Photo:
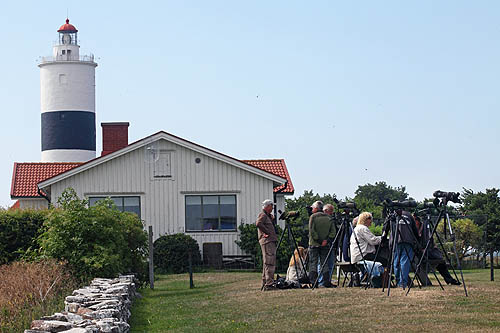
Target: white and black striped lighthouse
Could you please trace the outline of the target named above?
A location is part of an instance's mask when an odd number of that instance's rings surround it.
[[[41,136],[42,162],[84,162],[96,157],[95,81],[95,68],[97,64],[94,60],[93,55],[80,56],[77,35],[78,30],[67,20],[58,30],[59,36],[58,41],[53,48],[53,55],[49,57],[42,57],[39,64],[41,81]]]

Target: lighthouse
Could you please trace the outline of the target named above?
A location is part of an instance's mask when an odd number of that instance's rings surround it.
[[[85,162],[96,157],[95,80],[95,69],[97,65],[92,55],[79,55],[78,32],[75,26],[69,23],[69,18],[57,31],[59,35],[58,40],[53,48],[53,55],[48,57],[42,57],[39,64],[41,83],[41,162]]]

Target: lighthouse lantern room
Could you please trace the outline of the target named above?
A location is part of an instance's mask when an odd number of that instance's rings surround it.
[[[77,37],[78,29],[67,20],[57,31],[59,34],[58,43],[53,46],[53,57],[42,57],[39,64],[41,83],[41,128],[42,162],[84,162],[94,158],[96,154],[95,97],[95,69],[96,65],[93,55],[85,56],[80,56]]]

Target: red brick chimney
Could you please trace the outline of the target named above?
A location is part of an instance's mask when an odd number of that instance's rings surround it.
[[[102,129],[102,151],[101,156],[104,156],[127,146],[128,144],[128,132],[129,122],[111,122],[109,123],[101,123]]]

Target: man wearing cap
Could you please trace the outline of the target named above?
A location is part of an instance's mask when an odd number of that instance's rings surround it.
[[[261,247],[263,259],[262,289],[265,291],[275,289],[274,280],[274,276],[276,261],[276,257],[277,237],[274,226],[272,221],[273,217],[271,213],[273,209],[273,201],[269,200],[265,200],[262,204],[262,211],[257,218],[256,225],[258,229],[258,239]]]
[[[323,265],[325,261],[329,250],[329,241],[333,241],[335,234],[335,225],[330,216],[322,211],[323,207],[323,202],[319,201],[315,201],[311,207],[313,213],[310,217],[309,222],[309,254],[310,258],[309,277],[311,283],[315,283],[318,276],[317,268],[318,262],[323,266],[323,270],[320,272],[324,281],[323,286],[328,288],[332,287],[328,270],[328,265]]]

